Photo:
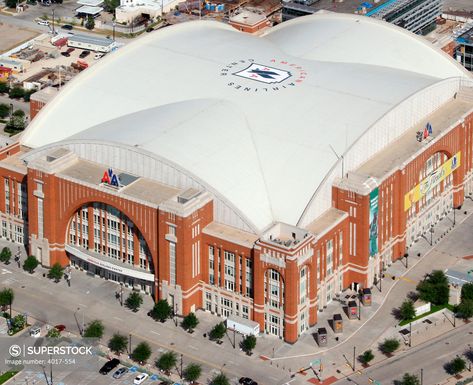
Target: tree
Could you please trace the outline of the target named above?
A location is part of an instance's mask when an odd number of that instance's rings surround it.
[[[61,334],[61,332],[56,328],[51,328],[48,332],[46,336],[48,338],[59,338]]]
[[[244,352],[248,355],[252,355],[251,354],[253,350],[256,346],[256,337],[253,335],[247,335],[242,341],[240,345],[240,346]]]
[[[23,264],[23,268],[24,270],[29,272],[30,274],[34,272],[39,263],[35,256],[31,255],[27,257]]]
[[[126,300],[126,306],[134,312],[137,312],[139,308],[143,302],[143,297],[137,292],[131,292],[127,299]]]
[[[89,15],[85,23],[85,28],[89,30],[90,30],[94,29],[95,25],[95,22],[93,17]]]
[[[18,117],[23,117],[24,119],[25,115],[25,112],[23,110],[19,109],[18,109],[13,112],[13,116]]]
[[[212,329],[209,334],[210,339],[213,340],[218,340],[222,339],[226,332],[226,327],[224,323],[222,322],[218,323],[217,323]]]
[[[380,349],[383,353],[388,354],[392,353],[399,348],[400,344],[398,340],[396,339],[387,339],[380,345]]]
[[[461,293],[461,300],[473,300],[473,283],[466,283],[462,286]]]
[[[171,351],[163,353],[156,361],[155,364],[157,368],[165,372],[169,372],[172,368],[176,366],[177,360],[177,356],[175,352]]]
[[[149,358],[150,357],[152,352],[151,348],[149,344],[145,342],[140,342],[133,351],[131,355],[131,358],[136,361],[142,363],[146,362]]]
[[[193,363],[189,363],[191,364],[187,365],[183,372],[183,377],[184,379],[192,384],[198,380],[201,375],[202,370],[201,365]]]
[[[7,83],[1,82],[0,83],[0,94],[7,93],[9,92],[9,87]]]
[[[171,316],[172,310],[169,304],[166,299],[162,299],[157,302],[154,306],[150,313],[150,315],[153,319],[158,320],[161,322],[163,322],[168,318]]]
[[[48,273],[48,278],[53,279],[57,284],[62,277],[64,273],[64,269],[62,268],[61,264],[57,262],[51,267]]]
[[[407,299],[402,303],[402,304],[400,308],[400,315],[403,320],[410,320],[414,318],[415,318],[416,314],[413,302],[411,300]]]
[[[443,271],[435,270],[426,276],[426,278],[417,285],[417,290],[419,293],[419,298],[426,302],[430,302],[435,305],[444,305],[448,304],[449,296],[449,291],[448,280]]]
[[[420,383],[419,378],[415,375],[407,373],[405,373],[399,383],[399,385],[420,385]]]
[[[198,317],[197,319],[196,315],[192,312],[185,317],[184,318],[181,324],[182,327],[186,330],[190,332],[192,332],[194,328],[195,329],[199,322]]]
[[[104,3],[104,8],[107,12],[114,13],[116,8],[119,6],[120,6],[120,0],[105,0]]]
[[[26,122],[24,117],[16,116],[12,116],[12,117],[7,123],[5,127],[4,131],[8,133],[13,133],[11,134],[21,131],[23,131],[26,126]]]
[[[23,98],[25,91],[22,87],[15,86],[9,90],[9,97],[12,99],[16,99]]]
[[[367,364],[374,359],[374,355],[372,352],[372,350],[367,350],[361,355],[360,355],[359,359],[361,363],[366,364]]]
[[[17,2],[17,0],[5,0],[5,5],[9,8],[16,8]]]
[[[12,310],[12,305],[14,298],[14,294],[13,289],[9,288],[6,288],[0,291],[0,306],[4,307],[9,306],[10,314],[10,318],[11,320]]]
[[[23,314],[19,314],[17,315],[11,319],[11,327],[14,329],[20,330],[24,328],[26,325],[26,319],[24,315]]]
[[[462,318],[467,319],[473,317],[473,299],[466,299],[461,301],[457,308],[457,312],[459,313]]]
[[[102,338],[105,329],[103,323],[99,320],[92,320],[87,326],[84,331],[83,336],[83,337],[88,338],[95,338],[99,339]]]
[[[214,376],[210,382],[210,385],[230,385],[230,383],[227,377],[222,373],[218,374],[219,375]]]
[[[108,345],[109,349],[118,355],[119,355],[125,351],[127,347],[127,337],[123,335],[116,333],[109,339]]]
[[[4,119],[8,117],[10,113],[10,107],[6,104],[2,103],[1,105],[0,103],[0,119]],[[2,84],[4,84],[0,82],[0,86]],[[2,93],[1,91],[0,89],[0,93]]]
[[[451,362],[447,364],[447,369],[450,374],[455,375],[460,373],[466,369],[466,361],[460,357],[455,357]]]
[[[0,261],[5,262],[3,263],[8,264],[10,260],[12,254],[10,249],[8,247],[4,247],[0,253]]]

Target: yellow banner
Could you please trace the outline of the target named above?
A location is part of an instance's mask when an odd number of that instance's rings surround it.
[[[428,193],[439,184],[460,166],[461,152],[458,152],[424,179],[417,185],[405,195],[404,204],[404,210],[406,211],[410,209],[412,205],[420,200]]]

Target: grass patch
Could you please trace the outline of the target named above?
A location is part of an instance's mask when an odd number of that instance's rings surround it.
[[[0,384],[3,384],[10,379],[15,376],[18,372],[16,371],[8,371],[1,375],[0,376]]]
[[[446,308],[453,312],[453,306],[449,304],[445,305],[431,305],[431,310],[428,312],[420,315],[410,320],[404,320],[399,323],[399,326],[404,326],[410,323],[420,319],[428,316],[434,313],[444,309]]]

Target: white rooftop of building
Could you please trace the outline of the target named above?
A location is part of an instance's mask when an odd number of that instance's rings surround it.
[[[75,10],[78,13],[87,14],[91,15],[95,15],[103,11],[103,8],[101,7],[85,5],[84,5]]]
[[[104,3],[104,0],[78,0],[77,3],[77,4],[85,6],[99,7],[100,6]]]
[[[445,79],[470,76],[459,64],[421,38],[390,24],[361,16],[324,13],[300,18],[280,24],[261,37],[242,33],[225,24],[211,21],[189,22],[166,28],[143,37],[101,60],[92,71],[85,71],[72,80],[62,91],[61,98],[56,98],[44,108],[32,122],[22,138],[22,144],[35,148],[66,140],[85,143],[98,142],[123,146],[164,160],[231,204],[253,231],[258,231],[277,221],[296,226],[315,193],[337,161],[334,151],[341,154],[383,116],[411,96]],[[87,114],[78,114],[78,106]]]

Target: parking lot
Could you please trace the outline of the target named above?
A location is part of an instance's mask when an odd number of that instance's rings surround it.
[[[112,375],[121,365],[114,369],[107,375],[100,374],[99,370],[106,361],[106,359],[98,356],[90,356],[88,357],[78,357],[72,358],[76,362],[70,364],[70,370],[65,370],[63,364],[57,369],[53,364],[52,376],[53,374],[53,383],[57,385],[132,385],[134,379],[139,373],[137,367],[134,366],[130,368],[128,373],[124,374],[120,379],[114,379]],[[12,382],[13,384],[46,385],[51,384],[50,377],[50,366],[44,368],[44,370],[40,367],[34,369],[30,368],[24,370],[17,375]],[[144,381],[142,385],[151,384],[159,384],[163,381],[155,374]]]

